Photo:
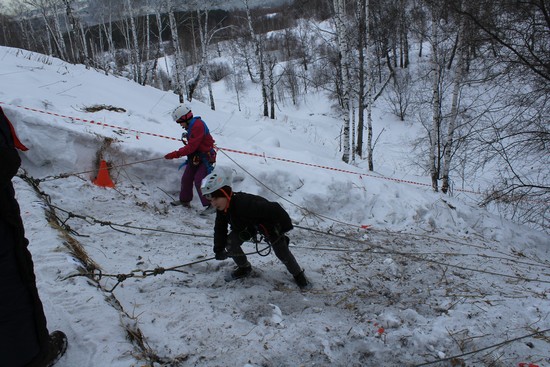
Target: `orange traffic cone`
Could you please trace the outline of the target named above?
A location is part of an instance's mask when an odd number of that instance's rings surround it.
[[[107,164],[105,160],[101,160],[100,165],[96,179],[92,181],[94,184],[101,187],[105,187],[114,188],[115,186],[109,175]]]

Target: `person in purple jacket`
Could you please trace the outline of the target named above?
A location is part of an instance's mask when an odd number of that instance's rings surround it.
[[[193,197],[193,185],[195,186],[202,204],[205,209],[200,215],[212,214],[214,210],[210,205],[209,201],[202,195],[200,187],[201,182],[204,177],[211,172],[215,164],[216,156],[216,152],[214,148],[214,141],[205,122],[198,116],[194,116],[191,110],[185,104],[180,104],[172,111],[172,117],[187,133],[185,139],[182,139],[185,145],[179,149],[165,155],[165,159],[174,159],[186,156],[187,160],[181,182],[179,200],[171,203],[173,205],[182,205],[186,207],[190,207],[190,203]]]

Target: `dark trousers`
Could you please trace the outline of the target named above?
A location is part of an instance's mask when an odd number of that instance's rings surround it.
[[[298,264],[294,256],[289,249],[289,239],[286,235],[277,233],[271,233],[266,236],[266,240],[270,243],[273,250],[278,259],[284,264],[289,272],[293,275],[299,274],[302,270]],[[242,248],[242,244],[247,241],[251,240],[253,234],[247,231],[237,232],[239,231],[231,231],[228,236],[226,249],[229,255],[233,259],[237,266],[241,267],[249,265],[247,258]]]
[[[36,286],[33,267],[32,258],[26,246],[26,240],[19,238],[16,229],[0,219],[0,366],[7,367],[35,366],[36,360],[40,360],[46,351],[48,334],[46,320]]]

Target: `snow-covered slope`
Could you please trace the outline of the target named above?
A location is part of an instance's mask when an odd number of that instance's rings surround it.
[[[297,228],[290,233],[292,250],[314,285],[310,291],[300,292],[275,256],[250,255],[254,270],[252,277],[227,284],[222,278],[232,267],[231,261],[212,261],[213,217],[199,217],[200,204],[195,197],[191,210],[167,204],[178,193],[181,162],[163,160],[164,154],[179,147],[180,128],[170,120],[169,112],[178,101],[175,95],[33,53],[0,47],[0,83],[0,105],[14,124],[21,140],[31,149],[22,154],[24,172],[39,181],[40,196],[24,179],[14,180],[34,258],[39,285],[51,329],[62,329],[69,335],[70,347],[58,366],[132,366],[155,365],[233,366],[393,366],[418,365],[510,341],[483,352],[455,358],[453,364],[518,366],[519,362],[550,366],[548,333],[515,341],[511,340],[550,328],[548,300],[550,292],[549,236],[501,219],[462,200],[434,193],[407,163],[408,141],[412,129],[377,110],[374,128],[381,132],[378,173],[368,172],[361,161],[355,167],[339,161],[338,143],[339,119],[323,94],[306,95],[298,108],[280,103],[277,120],[260,118],[259,95],[252,84],[239,112],[234,98],[221,83],[215,86],[216,112],[197,100],[190,103],[194,112],[205,119],[219,147],[218,164],[235,170],[235,189],[260,194],[280,202],[289,212]],[[106,189],[91,184],[99,158],[109,161],[116,189]],[[86,107],[105,104],[124,110],[85,112]],[[255,253],[256,247],[249,242],[244,251]],[[93,273],[90,279],[79,275]]]

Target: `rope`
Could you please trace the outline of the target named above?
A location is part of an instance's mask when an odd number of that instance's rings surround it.
[[[96,169],[91,169],[93,170],[88,170],[79,172],[69,173],[63,173],[58,175],[52,176],[53,175],[42,177],[44,178],[38,179],[34,179],[37,183],[54,180],[56,179],[67,178],[71,176],[77,176],[83,174],[95,172],[98,170]],[[111,165],[110,168],[119,168],[127,166],[154,161],[162,159],[164,159],[164,157],[158,157],[160,158],[155,158],[144,160],[134,162],[130,163],[115,165]]]
[[[381,230],[374,228],[370,225],[361,225],[349,223],[316,213],[293,202],[282,196],[273,190],[252,174],[228,155],[223,149],[219,148],[220,151],[231,161],[238,167],[246,173],[258,183],[269,191],[271,192],[282,200],[298,208],[307,214],[327,220],[331,222],[336,223],[350,227],[366,230],[370,232],[389,233],[400,236],[415,236],[438,240],[474,247],[483,248],[483,247],[448,238],[445,238],[423,234],[404,232],[394,232],[386,230]],[[331,234],[309,228],[303,228],[303,229],[325,234]]]
[[[431,187],[431,184],[424,183],[390,177],[378,176],[371,174],[351,171],[349,170],[303,162],[285,158],[266,156],[267,155],[227,148],[223,148],[224,149],[231,152],[257,157],[266,158],[283,162],[296,164],[333,171],[343,173],[369,177],[420,186],[427,187]],[[21,108],[30,111],[58,117],[62,119],[67,119],[72,122],[79,121],[99,126],[111,128],[116,131],[120,130],[132,133],[141,134],[166,139],[176,141],[181,140],[173,137],[160,134],[137,130],[129,128],[106,123],[100,121],[90,120],[73,116],[55,113],[52,112],[24,106],[12,106],[14,107]],[[463,189],[454,189],[457,191],[480,195],[481,193],[476,191]],[[5,104],[5,102],[0,101],[0,104]],[[222,148],[216,147],[221,151]],[[59,178],[64,178],[60,176]]]
[[[313,212],[308,209],[297,204],[285,198],[273,190],[253,175],[247,170],[228,155],[223,149],[219,148],[219,152],[220,151],[230,160],[237,166],[246,173],[258,183],[266,189],[281,199],[298,208],[307,214],[310,214],[317,217],[337,223],[342,224],[348,226],[356,227],[360,227],[364,229],[371,227],[369,226],[360,226],[348,223],[332,218]]]
[[[68,276],[62,279],[63,280],[78,276],[86,276],[98,282],[104,277],[116,278],[116,283],[109,289],[105,289],[105,291],[111,293],[115,291],[117,287],[129,278],[143,278],[160,275],[170,271],[184,273],[180,268],[216,259],[211,257],[167,268],[159,267],[153,269],[141,270],[135,270],[129,273],[123,274],[103,274],[100,269],[97,273],[81,273]],[[537,281],[545,283],[550,283],[548,281],[512,276],[454,265],[452,265],[437,261],[423,258],[414,254],[396,251],[387,251],[383,246],[375,245],[370,245],[370,247],[390,253],[408,257],[421,261],[454,267],[459,269],[495,275],[527,281]],[[420,367],[439,363],[478,353],[485,350],[496,348],[509,344],[515,341],[534,336],[543,334],[550,331],[549,329],[528,335],[509,340],[496,344],[471,352],[453,356],[435,361],[426,362],[413,367]],[[114,226],[169,233],[197,236],[196,234],[191,234],[126,225],[122,225],[105,221],[100,221],[94,218],[78,215],[50,204],[54,208],[62,211],[68,214],[68,218],[63,222],[64,226],[67,220],[71,218],[79,218],[84,220],[91,219],[93,223],[97,223],[110,226],[112,229],[117,230]],[[272,249],[268,241],[268,246],[262,250],[259,250],[259,244],[263,238],[254,237],[253,241],[256,247],[256,251],[244,255],[251,255],[256,253],[262,256],[267,256]],[[364,241],[348,238],[338,235],[300,226],[295,226],[298,228],[327,235],[341,239],[364,244]],[[261,253],[266,250],[269,251],[264,255]],[[336,250],[334,249],[321,249],[324,250]]]
[[[448,361],[474,354],[490,349],[497,348],[511,343],[517,341],[527,338],[535,336],[544,334],[550,331],[550,328],[545,330],[539,331],[531,334],[504,341],[504,342],[499,343],[470,352],[465,353],[442,359],[435,361],[426,362],[421,364],[414,365],[413,367],[418,367],[430,365]]]
[[[264,257],[268,256],[271,252],[272,248],[272,246],[268,239],[261,235],[259,239],[256,234],[252,237],[252,241],[255,245],[256,253],[261,256]],[[262,240],[266,242],[267,246],[263,249],[261,250],[260,251],[259,246],[262,241]]]
[[[465,266],[455,265],[436,260],[428,259],[410,253],[395,251],[389,251],[382,246],[371,244],[370,248],[383,250],[385,254],[392,254],[402,256],[421,262],[426,262],[458,269],[497,276],[524,281],[530,281],[550,284],[550,281],[504,274],[495,272],[466,267]],[[157,232],[190,236],[197,237],[212,238],[212,236],[204,235],[198,235],[194,233],[189,233],[179,232],[134,226],[126,224],[119,224],[108,221],[103,221],[90,217],[80,216],[71,212],[62,209],[51,204],[52,207],[65,212],[71,217],[76,217],[86,221],[88,217],[93,223],[108,226],[114,230],[130,234],[129,232],[123,231],[115,227],[127,228],[141,230],[147,230]],[[265,188],[280,198],[293,205],[305,211],[322,218],[338,223],[350,226],[357,227],[348,223],[336,220],[322,215],[316,214],[300,206],[281,196],[262,182],[222,151],[223,154]],[[299,226],[294,227],[302,229],[358,243],[365,244],[365,241],[357,240],[310,228]],[[256,243],[256,253],[262,256],[268,256],[272,248],[264,255],[258,248],[258,243]],[[62,222],[68,231],[73,231],[65,224],[66,220]],[[156,160],[161,158],[156,158],[146,161]],[[137,162],[129,164],[136,164]]]
[[[383,246],[374,244],[369,244],[365,241],[347,237],[306,227],[296,225],[293,227],[320,234],[368,246],[368,248],[356,251],[363,252],[374,249],[382,251],[377,252],[373,252],[373,254],[390,254],[405,257],[420,262],[430,263],[462,270],[469,271],[523,281],[532,282],[538,282],[550,284],[550,280],[545,280],[511,275],[485,270],[452,264],[432,259],[425,258],[420,256],[416,253],[412,253],[392,250],[389,250]],[[119,227],[163,233],[205,238],[212,238],[212,235],[204,235],[151,228],[135,226],[127,224],[120,224],[107,221],[103,221],[92,217],[79,215],[50,204],[54,208],[69,214],[67,220],[72,217],[81,219],[96,224],[104,225],[121,232],[131,234],[114,227]],[[249,234],[246,238],[251,238],[256,247],[256,253],[262,256],[268,256],[271,251],[271,245],[265,237],[261,236],[259,240],[253,235]],[[258,245],[263,239],[269,246],[262,250],[258,250]],[[75,233],[69,226],[65,224],[66,220],[62,222],[66,229]],[[314,248],[315,250],[336,251],[336,249],[328,249]],[[353,250],[348,249],[340,251],[349,252],[357,252]],[[541,265],[527,263],[526,265],[531,265],[544,266]]]
[[[160,275],[170,271],[184,273],[180,268],[216,259],[211,257],[168,268],[160,267],[148,270],[135,270],[126,274],[102,274],[101,270],[97,273],[75,274],[65,277],[63,280],[78,276],[82,276],[97,277],[98,282],[103,277],[109,277],[116,278],[117,282],[111,289],[106,291],[112,293],[121,283],[130,278],[143,278]],[[490,272],[453,265],[447,264],[433,260],[426,259],[410,253],[394,251],[388,251],[382,246],[372,244],[370,247],[376,249],[383,250],[386,252],[376,252],[380,253],[394,254],[409,257],[418,260],[457,268],[459,269],[495,275],[527,281],[536,281],[546,283],[550,282],[542,280],[525,278]],[[415,365],[414,367],[419,367],[431,365],[444,362],[474,354],[487,350],[500,347],[523,339],[547,333],[550,329],[547,329],[527,335],[508,340],[474,351],[446,358]],[[200,235],[118,224],[112,222],[102,221],[89,217],[80,216],[51,205],[57,209],[68,213],[68,217],[62,224],[66,226],[65,222],[74,217],[86,220],[89,218],[95,223],[108,226],[114,230],[120,230],[113,227],[123,227],[135,229],[185,235],[191,235],[196,237],[200,237]],[[337,223],[349,226],[358,227],[355,225],[337,220],[326,216],[314,213],[307,209],[296,204],[281,196],[257,179],[241,166],[237,164],[241,169],[247,173],[268,190],[287,202],[297,207],[306,213]],[[75,173],[66,173],[55,176],[47,176],[41,179],[36,179],[36,183],[94,172],[97,170],[89,170]],[[245,255],[250,255],[257,253],[262,256],[267,256],[271,250],[271,246],[267,246],[264,250],[259,250],[259,242],[256,237],[254,241],[256,248],[256,252],[248,253]],[[299,226],[295,227],[332,236],[359,243],[365,243],[365,241],[356,240],[333,234]],[[110,167],[116,168],[158,160],[163,158],[156,158],[152,159],[146,160]],[[331,251],[340,251],[342,250],[323,248],[325,249],[314,248],[318,250]],[[396,232],[395,235],[411,235],[406,233],[400,233]],[[222,149],[218,149],[235,163]],[[360,226],[360,228],[366,229],[370,229],[370,226]],[[262,255],[262,251],[268,249],[267,255]],[[453,242],[453,240],[447,239],[443,240]],[[408,181],[396,180],[402,182]],[[423,235],[413,234],[417,236]]]
[[[51,204],[50,206],[60,211],[65,212],[68,216],[67,220],[72,217],[80,219],[92,224],[99,224],[103,226],[107,226],[117,231],[129,234],[133,234],[129,232],[123,231],[114,227],[119,227],[140,230],[163,233],[181,235],[194,237],[207,238],[213,238],[213,235],[204,235],[193,233],[189,233],[169,230],[136,226],[125,224],[113,223],[115,222],[100,220],[90,216],[80,215],[71,212]],[[72,231],[68,225],[64,225],[68,230]]]
[[[507,258],[503,257],[493,256],[482,254],[470,254],[446,252],[401,252],[398,254],[405,255],[437,255],[458,257],[461,256],[466,257],[473,256],[482,258],[499,260],[512,262],[515,264],[521,264],[531,266],[541,267],[545,269],[549,268],[550,266],[546,265],[520,261],[512,258]],[[368,251],[368,249],[356,249],[329,247],[322,247],[318,246],[314,247],[310,246],[295,246],[296,248],[303,249],[307,249],[317,251],[337,252],[348,253],[363,253]],[[373,254],[380,255],[390,255],[397,253],[394,251],[377,251]],[[351,239],[345,238],[349,241]],[[327,235],[331,235],[329,232]]]
[[[440,261],[423,258],[414,254],[396,251],[388,251],[385,247],[378,245],[370,244],[369,247],[382,250],[387,254],[392,254],[402,256],[421,262],[426,262],[472,272],[481,273],[512,279],[545,283],[550,284],[550,281],[523,277],[505,274],[489,271],[457,265],[447,263]],[[358,227],[365,229],[365,226],[358,226],[315,213],[285,198],[270,188],[230,157],[224,151],[220,149],[224,155],[257,182],[269,191],[278,197],[296,207],[318,217],[326,219],[331,221],[337,223],[357,228]],[[364,241],[358,240],[306,227],[296,225],[293,227],[304,229],[304,230],[331,236],[341,239],[363,244],[367,243]],[[431,236],[431,238],[453,242],[457,242],[461,244],[461,242],[448,239],[444,239]],[[397,235],[412,235],[406,233],[390,232]],[[370,230],[370,226],[366,226],[369,230]]]
[[[362,229],[372,231],[376,231],[380,232],[382,231],[374,229],[371,225],[363,225],[353,224],[346,222],[314,212],[293,202],[282,196],[269,187],[238,163],[226,153],[223,149],[219,148],[220,153],[221,152],[231,161],[238,167],[246,173],[259,184],[279,198],[284,201],[291,205],[296,207],[305,213],[308,214],[327,220],[331,222],[336,223],[350,227]],[[434,238],[451,242],[456,242],[462,244],[464,244],[460,242],[455,240],[448,239],[444,239],[435,237]],[[399,235],[411,235],[411,234],[403,232],[390,232]],[[427,236],[425,235],[421,235],[413,234],[419,236]]]
[[[379,254],[403,256],[417,261],[436,264],[441,266],[445,266],[462,270],[475,272],[524,281],[528,281],[546,283],[550,283],[550,281],[504,274],[490,271],[451,264],[441,261],[425,258],[416,253],[389,250],[383,246],[370,243],[368,245],[366,241],[351,238],[306,227],[296,225],[293,227],[332,237],[368,246],[368,248],[359,250],[347,249],[300,247],[297,248],[306,248],[321,251],[338,251],[350,253],[353,252],[366,252],[373,249],[380,250],[372,254]],[[104,225],[121,232],[131,234],[114,227],[119,227],[163,233],[204,238],[212,238],[213,236],[159,229],[135,226],[104,221],[88,216],[78,215],[58,207],[52,204],[51,207],[67,213],[68,217],[62,224],[69,231],[75,233],[65,222],[70,218],[78,218],[86,221],[90,223]],[[268,256],[271,251],[271,243],[263,236],[257,237],[253,235],[249,234],[245,238],[250,238],[256,247],[256,253],[261,256]],[[259,251],[259,244],[264,240],[269,246]],[[548,268],[548,266],[537,264],[522,262],[526,265]],[[487,255],[482,255],[476,254],[476,256],[491,257]],[[511,259],[501,259],[509,261],[518,261]],[[433,255],[436,253],[429,253],[428,255]],[[464,254],[453,254],[457,256]]]
[[[421,262],[425,262],[458,269],[497,276],[512,279],[530,282],[538,282],[550,284],[550,280],[544,280],[517,276],[505,274],[484,270],[451,264],[436,260],[424,258],[414,253],[400,252],[402,251],[387,250],[384,246],[373,244],[368,244],[364,241],[346,237],[330,233],[327,233],[296,225],[295,227],[306,230],[315,232],[334,237],[336,238],[366,245],[370,247],[370,249],[376,249],[383,250],[383,252],[375,252],[374,254],[380,253],[381,254],[391,254],[405,257]],[[363,252],[369,251],[368,249],[364,249]]]
[[[128,273],[110,274],[103,274],[99,269],[97,273],[78,273],[69,275],[61,279],[63,281],[74,277],[85,276],[99,283],[100,280],[105,277],[110,278],[115,278],[117,281],[113,287],[109,289],[103,289],[107,292],[111,293],[122,283],[126,280],[132,278],[137,278],[142,279],[147,277],[160,275],[166,272],[173,272],[186,273],[178,268],[186,267],[216,259],[215,257],[211,257],[167,268],[161,267],[145,270],[134,270]],[[269,244],[263,249],[258,251],[258,244],[256,244],[256,251],[244,254],[247,256],[262,252],[271,248]]]
[[[369,225],[361,225],[353,224],[342,221],[320,214],[316,213],[289,200],[279,194],[266,185],[261,181],[240,165],[225,152],[222,148],[218,148],[224,155],[257,182],[269,191],[281,199],[298,208],[305,213],[336,223],[351,227],[363,229],[376,232],[381,232],[381,231],[373,228]],[[87,173],[95,172],[97,170],[89,170],[73,173],[66,173],[54,176],[47,176],[41,179],[30,178],[37,185],[41,182],[74,176]],[[437,239],[464,245],[473,246],[473,245],[456,240],[421,234],[402,232],[389,232],[398,235],[405,236],[416,236]],[[149,159],[113,166],[110,168],[118,168],[163,159],[164,157]],[[121,231],[112,226],[116,224],[108,222],[98,222],[99,224],[108,225],[113,229],[118,231]],[[175,234],[182,234],[178,232],[164,231],[158,231]],[[115,225],[121,227],[125,225]],[[133,228],[137,230],[142,228]],[[132,228],[131,226],[127,226],[128,228]],[[124,231],[120,232],[129,233]],[[162,191],[166,193],[163,189]]]

